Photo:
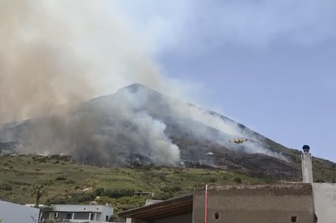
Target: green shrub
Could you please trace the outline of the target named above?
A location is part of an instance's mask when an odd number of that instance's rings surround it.
[[[171,187],[167,187],[161,188],[161,191],[168,193],[174,193],[178,192],[182,190],[182,188],[178,186],[175,186]]]
[[[234,179],[234,183],[235,182],[239,184],[243,183],[242,182],[242,179],[241,179],[237,177],[235,177]]]
[[[98,188],[92,193],[94,197],[99,196],[105,196],[111,198],[115,198],[117,199],[123,197],[129,196],[133,196],[135,191],[130,189],[124,189],[116,190],[100,188]]]
[[[136,186],[135,182],[128,182],[127,180],[123,179],[105,179],[107,180],[102,180],[97,183],[95,187],[96,188],[102,188],[105,190],[111,190],[115,191],[126,190],[131,190],[135,191],[138,190],[138,186]]]
[[[9,191],[11,191],[13,189],[11,185],[7,183],[0,183],[0,190]]]
[[[61,175],[63,176],[58,176],[57,175],[56,180],[60,181],[63,181],[67,179],[65,175]]]
[[[213,177],[211,177],[209,181],[214,183],[215,182],[217,181],[217,178]]]

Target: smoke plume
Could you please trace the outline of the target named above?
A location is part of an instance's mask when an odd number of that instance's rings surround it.
[[[194,105],[190,106],[189,104],[177,100],[171,99],[170,102],[171,106],[171,110],[175,116],[180,117],[187,117],[191,119],[196,120],[204,124],[202,128],[199,124],[196,129],[194,125],[182,124],[189,132],[197,132],[202,135],[206,138],[211,139],[215,142],[219,144],[234,150],[238,151],[242,149],[242,145],[236,145],[233,143],[228,146],[228,142],[233,139],[240,138],[248,139],[251,141],[248,143],[243,143],[243,150],[248,153],[259,153],[274,157],[288,162],[289,160],[283,154],[273,151],[266,147],[264,142],[258,139],[259,137],[252,131],[248,129],[243,128],[240,124],[234,121],[221,116],[216,113],[211,113],[203,108]],[[216,135],[207,128],[205,127],[208,126],[220,131],[223,134]]]
[[[103,94],[110,93],[127,84],[134,82],[142,83],[149,87],[165,89],[165,86],[169,86],[169,80],[162,77],[158,67],[152,60],[151,49],[139,34],[135,35],[126,23],[107,11],[114,5],[105,0],[94,3],[88,0],[78,1],[70,1],[62,0],[58,1],[42,0],[33,1],[15,0],[5,0],[0,2],[0,39],[1,43],[0,50],[0,106],[1,122],[18,120],[52,114],[61,107],[66,108],[84,100]]]
[[[17,136],[26,144],[17,148],[17,152],[50,154],[61,153],[74,155],[78,160],[84,162],[88,160],[100,164],[111,163],[115,165],[124,164],[126,158],[130,157],[130,149],[135,149],[140,155],[149,157],[153,163],[161,165],[175,165],[179,160],[179,148],[169,140],[165,132],[166,124],[145,112],[139,110],[146,103],[147,95],[135,95],[127,91],[120,96],[117,103],[111,104],[108,99],[103,103],[90,101],[94,106],[82,106],[82,102],[100,95],[108,94],[130,83],[140,83],[168,95],[180,98],[184,95],[187,85],[163,76],[158,65],[152,60],[157,49],[147,31],[144,35],[138,30],[134,31],[129,22],[119,15],[115,14],[117,5],[106,0],[96,1],[37,0],[33,1],[19,0],[1,0],[0,8],[0,124],[34,118],[21,124],[19,132],[13,124],[7,132],[0,132],[0,142],[14,141]],[[168,110],[178,117],[188,117],[199,121],[224,133],[225,137],[214,138],[206,129],[196,129],[224,146],[231,137],[249,137],[234,124],[229,123],[216,116],[210,115],[197,108],[171,102]],[[269,150],[250,147],[250,152],[269,153]],[[105,123],[116,123],[121,129],[110,129]],[[130,143],[119,143],[123,137],[132,139]],[[196,131],[190,126],[184,126],[187,131]],[[119,148],[109,150],[105,148]]]
[[[107,1],[94,2],[85,0],[81,1],[71,1],[61,0],[57,1],[41,0],[36,1],[14,0],[5,0],[0,2],[0,123],[15,121],[36,117],[43,117],[54,115],[52,119],[38,119],[39,128],[34,128],[29,123],[30,131],[25,131],[20,137],[30,142],[23,150],[31,152],[41,152],[48,153],[52,152],[69,153],[78,152],[78,148],[83,148],[82,144],[88,141],[81,137],[97,130],[97,119],[86,114],[77,114],[69,119],[62,115],[75,110],[79,103],[98,95],[111,92],[131,82],[139,82],[151,87],[178,90],[178,87],[172,85],[168,79],[161,76],[159,69],[152,59],[151,49],[142,39],[141,35],[134,35],[125,22],[110,14],[108,9],[114,6]],[[156,148],[169,147],[163,152],[168,153],[172,150],[174,159],[179,159],[176,155],[176,146],[167,140],[164,134],[164,125],[149,117],[143,116],[137,119],[135,115],[134,120],[148,132],[148,136]],[[62,139],[62,135],[54,136],[62,131],[73,136],[68,142]],[[103,136],[93,136],[90,142],[96,142],[107,143]],[[36,139],[37,134],[39,139],[33,142],[29,139]],[[104,152],[100,151],[101,157],[104,157]],[[79,154],[85,154],[83,149]],[[84,148],[90,147],[86,144]],[[53,140],[55,137],[60,140]]]

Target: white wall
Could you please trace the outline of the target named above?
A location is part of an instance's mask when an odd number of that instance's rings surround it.
[[[312,162],[312,158],[311,154],[307,152],[303,152],[301,155],[302,172],[303,182],[304,183],[313,183],[313,177]]]
[[[111,207],[106,206],[102,205],[63,205],[53,204],[53,210],[56,212],[102,212],[104,209],[109,208],[113,210],[113,208]]]
[[[34,219],[38,222],[39,213],[40,211],[39,209],[16,204],[2,201],[0,201],[0,217],[4,220],[0,223],[35,223]]]
[[[109,216],[113,215],[113,209],[112,207],[104,206],[103,205],[102,211],[101,213],[97,213],[97,217],[96,221],[106,221],[106,216],[107,216],[111,217]]]
[[[97,216],[95,217],[97,218],[93,218],[93,221],[105,222],[106,220],[106,216],[110,217],[113,213],[114,210],[113,207],[101,205],[52,205],[53,209],[49,214],[50,219],[54,218],[55,213],[58,212],[59,216],[57,216],[61,219],[65,218],[67,213],[71,214],[72,216],[72,213],[75,213],[75,218],[73,219],[80,221],[85,219],[83,218],[77,219],[76,217],[79,215],[87,215],[86,220],[87,221],[89,221],[89,214],[91,213]]]
[[[318,218],[318,223],[335,223],[336,221],[336,184],[322,183],[314,183],[312,184],[313,188],[313,194],[314,198],[315,212]]]
[[[192,213],[189,214],[181,215],[167,218],[155,220],[154,223],[192,223]]]

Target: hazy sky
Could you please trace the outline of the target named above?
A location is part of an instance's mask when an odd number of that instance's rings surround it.
[[[202,90],[197,96],[200,104],[219,111],[225,115],[288,147],[299,149],[305,144],[311,145],[313,155],[336,161],[336,153],[334,145],[336,120],[336,87],[336,0],[330,0],[219,0],[203,1],[199,0],[141,1],[126,1],[122,3],[125,10],[120,13],[128,17],[134,27],[152,37],[156,45],[155,56],[165,74],[170,77],[201,84]]]

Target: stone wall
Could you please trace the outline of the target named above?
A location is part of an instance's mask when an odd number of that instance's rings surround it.
[[[265,185],[218,185],[210,184],[208,187],[208,223],[228,222],[233,223],[278,223],[291,222],[314,223],[314,209],[312,189],[312,184],[287,184]],[[205,186],[202,185],[195,188],[193,207],[193,223],[204,223],[205,210],[205,195],[204,197]]]
[[[192,214],[190,213],[191,214],[187,214],[176,216],[155,220],[154,223],[192,223]]]

